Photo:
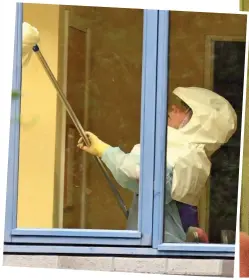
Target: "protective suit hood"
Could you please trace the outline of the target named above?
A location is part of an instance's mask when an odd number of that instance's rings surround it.
[[[191,87],[187,88],[179,87],[172,92],[189,106],[192,110],[192,116],[188,123],[183,128],[175,129],[168,126],[167,139],[167,161],[174,169],[172,192],[172,199],[193,205],[197,205],[202,191],[205,186],[211,167],[210,156],[229,140],[235,132],[237,128],[237,116],[231,105],[226,99],[211,91],[203,88]]]
[[[187,104],[192,110],[193,114],[189,122],[183,127],[176,131],[185,136],[183,140],[192,143],[204,144],[206,152],[210,156],[231,138],[237,128],[237,116],[234,110],[228,101],[221,96],[209,90],[201,88],[192,87],[186,88],[178,87],[172,92]],[[169,130],[177,130],[175,129],[169,128]],[[181,137],[177,140],[181,141]]]

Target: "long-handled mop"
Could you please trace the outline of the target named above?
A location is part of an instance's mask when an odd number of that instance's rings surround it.
[[[89,146],[90,142],[83,128],[73,110],[71,106],[67,100],[65,95],[61,89],[57,81],[47,63],[40,50],[38,45],[39,39],[39,33],[36,28],[33,27],[27,23],[23,22],[23,55],[30,59],[32,50],[36,53],[38,58],[45,70],[48,76],[56,89],[58,93],[62,103],[65,107],[77,130],[87,146]],[[118,202],[118,203],[126,218],[128,218],[128,211],[124,202],[118,191],[112,181],[103,163],[100,158],[95,156],[96,161],[103,173],[108,182],[111,189]]]

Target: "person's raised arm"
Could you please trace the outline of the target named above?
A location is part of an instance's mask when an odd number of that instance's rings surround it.
[[[138,183],[140,172],[140,146],[136,145],[130,153],[125,153],[118,147],[113,147],[99,139],[97,136],[90,132],[86,132],[86,134],[89,139],[91,143],[89,147],[85,146],[81,137],[79,140],[77,146],[81,149],[89,153],[102,159],[102,160],[111,172],[116,181],[123,187],[129,189],[134,192],[138,193],[138,188],[139,184]]]

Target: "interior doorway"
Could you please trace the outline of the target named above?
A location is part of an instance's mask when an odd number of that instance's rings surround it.
[[[141,85],[142,69],[143,23],[143,10],[138,10],[97,7],[61,6],[61,14],[63,19],[61,25],[61,53],[60,57],[61,65],[63,90],[66,94],[68,100],[85,131],[91,131],[104,141],[113,146],[118,147],[125,152],[129,152],[140,140]],[[57,160],[58,196],[60,201],[57,207],[59,214],[59,227],[76,229],[121,230],[126,228],[126,219],[118,205],[117,201],[110,188],[108,183],[93,157],[77,148],[77,142],[79,138],[79,133],[65,110],[60,106],[61,113],[58,119],[59,126],[57,134],[58,147]],[[132,201],[133,193],[122,187],[113,179],[114,184],[124,201],[128,209]]]
[[[244,72],[245,56],[245,38],[241,37],[228,37],[208,36],[206,40],[206,54],[205,87],[216,92],[228,100],[236,111],[238,120],[237,130],[228,143],[221,147],[211,158],[212,164],[211,174],[206,192],[202,200],[203,204],[201,210],[201,222],[209,234],[210,243],[235,243],[235,238],[237,207],[238,183],[239,170],[240,152],[242,105],[243,97]]]

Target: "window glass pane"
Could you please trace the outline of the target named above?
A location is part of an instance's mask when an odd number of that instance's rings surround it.
[[[246,26],[246,16],[242,15],[187,12],[170,12],[169,66],[169,88],[167,142],[167,164],[164,236],[164,242],[205,242],[222,244],[224,243],[235,244],[235,238],[239,167],[241,123],[244,75]]]
[[[73,110],[84,129],[93,133],[104,142],[97,142],[94,150],[100,157],[113,183],[119,192],[127,208],[134,207],[132,224],[128,223],[102,171],[93,156],[77,147],[79,133],[71,117],[65,112],[65,108],[37,56],[33,54],[30,60],[23,69],[22,82],[21,114],[17,226],[23,228],[54,228],[121,229],[137,229],[137,219],[138,203],[132,206],[133,197],[137,202],[140,156],[139,146],[134,150],[134,146],[140,142],[140,117],[143,28],[143,10],[112,8],[31,4],[24,3],[24,21],[37,28],[40,33],[39,47],[48,64],[65,93]]]

